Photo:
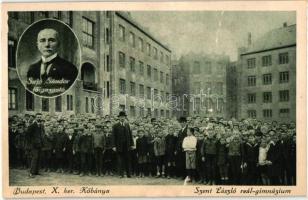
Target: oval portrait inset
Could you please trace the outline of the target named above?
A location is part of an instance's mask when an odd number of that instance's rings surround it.
[[[81,51],[78,39],[72,29],[67,25],[59,20],[51,19],[45,19],[31,24],[24,32],[20,38],[18,44],[16,57],[17,65],[17,72],[21,81],[27,90],[41,97],[53,97],[61,95],[71,87],[73,86],[78,76],[81,60]]]

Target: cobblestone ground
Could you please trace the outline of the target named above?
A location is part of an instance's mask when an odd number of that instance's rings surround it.
[[[10,169],[9,175],[10,185],[15,186],[36,186],[41,185],[39,186],[46,185],[68,185],[72,186],[76,185],[183,185],[184,181],[179,179],[171,178],[172,179],[162,178],[148,177],[140,178],[136,177],[128,178],[121,178],[118,176],[109,176],[111,175],[101,177],[97,177],[92,175],[80,177],[81,176],[65,173],[61,173],[49,172],[50,173],[43,172],[42,175],[39,175],[34,178],[28,178],[28,170]]]

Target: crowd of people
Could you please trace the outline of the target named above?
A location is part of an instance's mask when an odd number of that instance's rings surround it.
[[[118,116],[90,117],[86,115],[56,116],[37,114],[33,115],[29,114],[9,117],[9,160],[10,168],[27,169],[31,178],[42,173],[56,172],[61,173],[69,173],[81,176],[99,176],[142,177],[153,177],[185,179],[200,184],[214,185],[218,184],[225,185],[296,185],[296,126],[294,122],[287,123],[269,122],[264,122],[254,119],[246,119],[242,120],[195,116],[176,119],[144,117],[129,119],[124,112],[120,112]]]

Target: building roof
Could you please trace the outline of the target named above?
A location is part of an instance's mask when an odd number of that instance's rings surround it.
[[[200,60],[209,61],[214,60],[224,62],[229,62],[229,56],[224,54],[220,54],[212,53],[211,54],[207,53],[203,53],[189,52],[189,53],[182,56],[182,58],[186,60],[197,61],[202,61]]]
[[[171,50],[167,47],[168,46],[163,44],[150,33],[146,29],[133,19],[130,15],[125,12],[121,11],[116,11],[116,14],[123,19],[129,23],[140,31],[146,35],[151,39],[154,41],[166,50],[171,53]]]
[[[296,46],[296,24],[293,25],[287,26],[285,26],[280,28],[274,29],[268,32],[251,44],[253,45],[247,48],[249,49],[240,55],[246,55],[275,49],[280,48],[292,46]]]

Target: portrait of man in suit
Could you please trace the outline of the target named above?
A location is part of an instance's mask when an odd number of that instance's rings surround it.
[[[42,94],[44,95],[44,92],[36,91],[35,87],[39,85],[40,87],[45,89],[44,91],[48,91],[48,89],[56,89],[60,87],[64,90],[67,90],[74,82],[78,75],[78,70],[76,66],[72,63],[59,56],[58,52],[60,44],[59,35],[58,31],[52,28],[45,28],[40,30],[37,36],[37,48],[41,56],[41,58],[34,63],[30,65],[27,74],[27,87],[35,93]]]

